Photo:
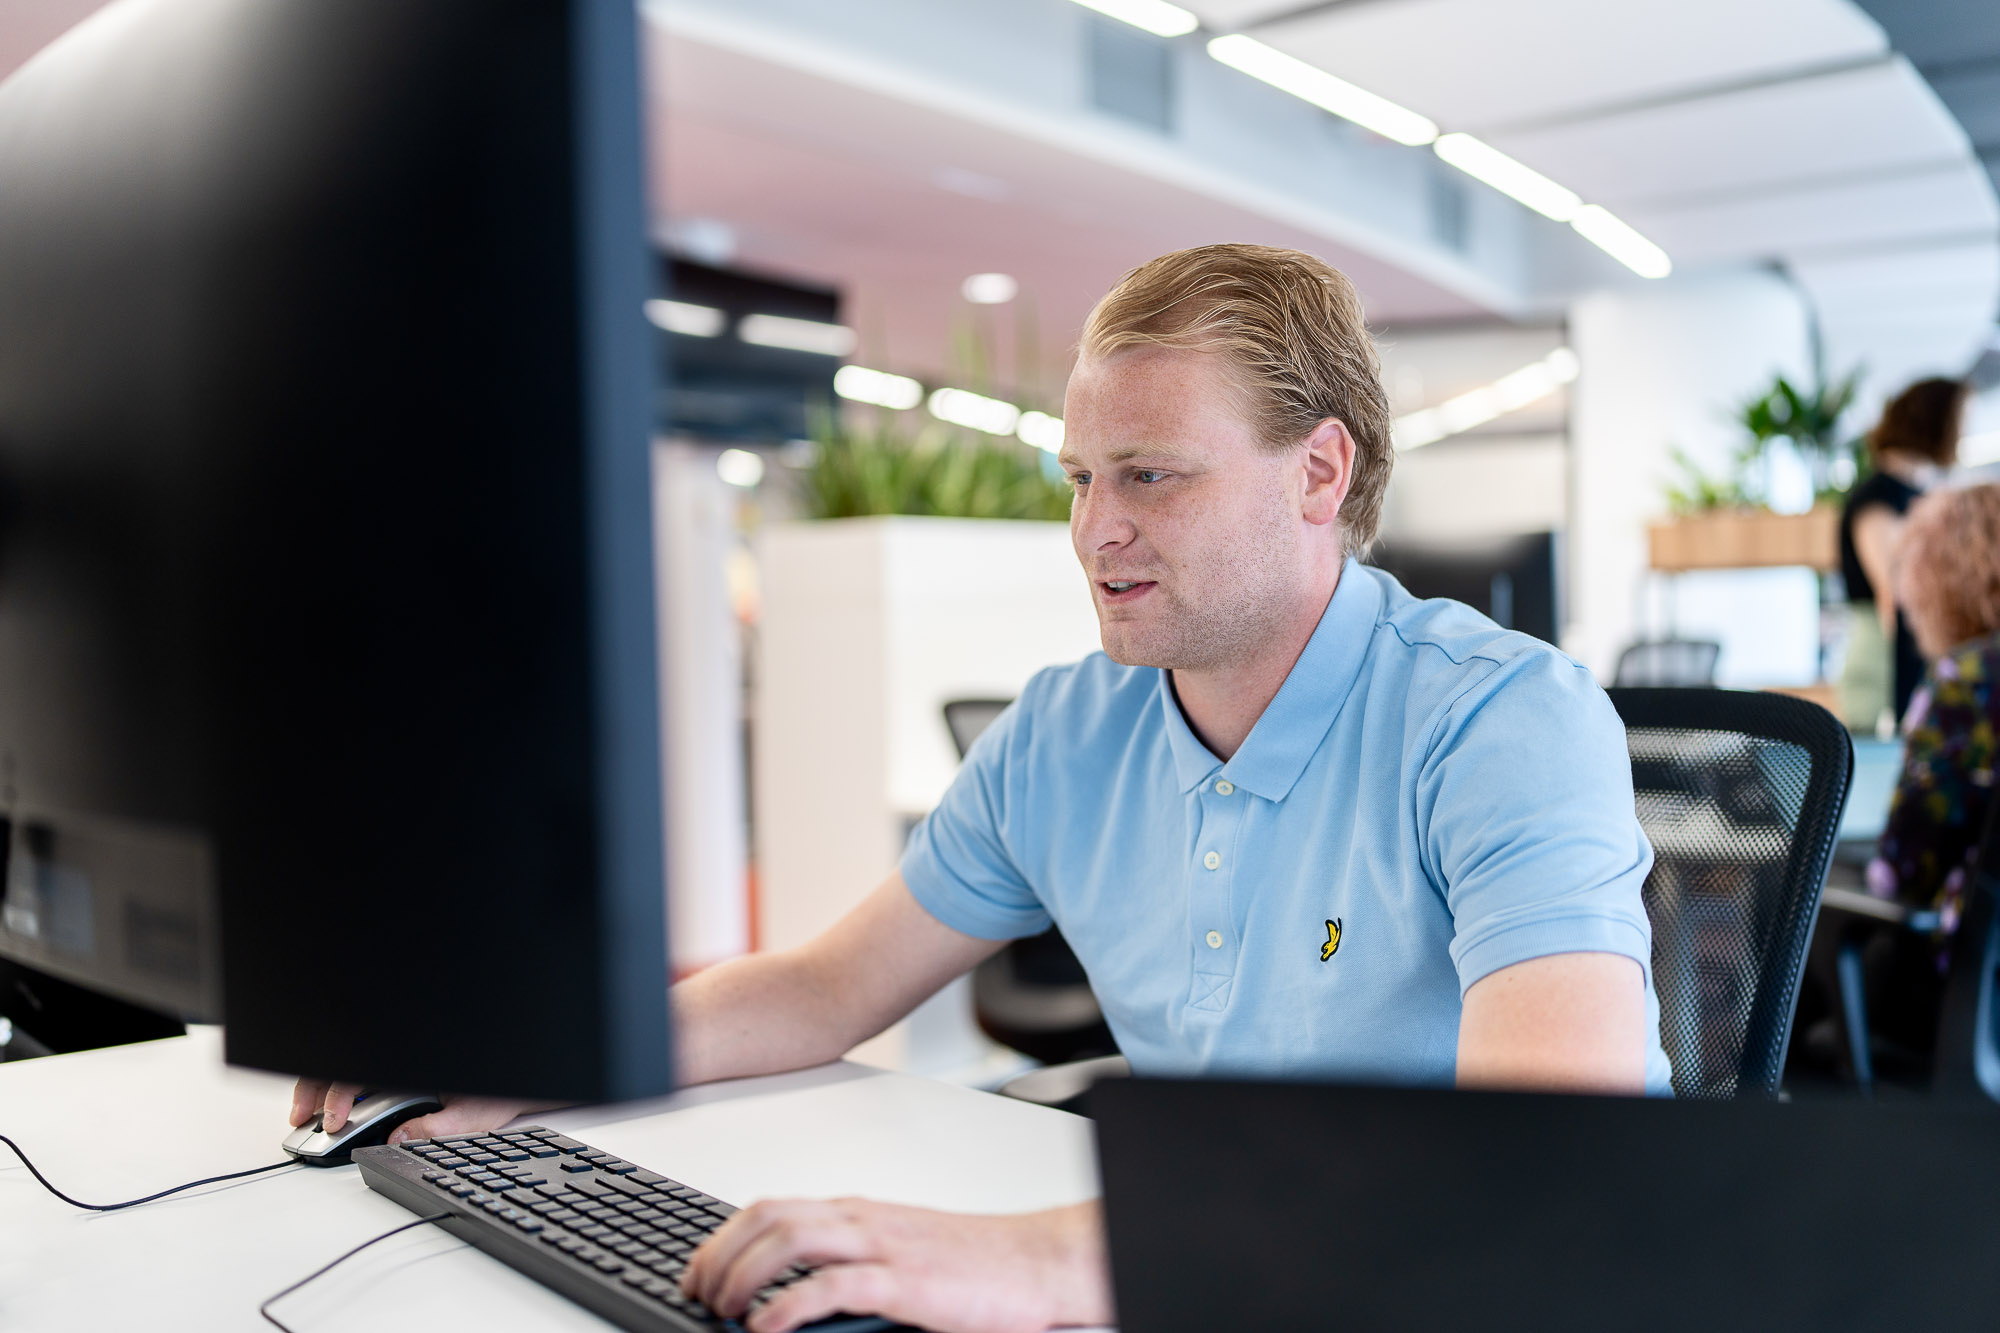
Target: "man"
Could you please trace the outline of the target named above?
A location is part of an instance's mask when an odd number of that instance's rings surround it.
[[[1576,663],[1453,602],[1415,602],[1390,579],[1351,560],[1373,538],[1392,459],[1389,415],[1358,299],[1343,276],[1309,255],[1229,244],[1166,255],[1128,274],[1089,317],[1067,395],[1063,464],[1075,488],[1071,532],[1099,614],[1104,654],[1041,673],[975,746],[941,805],[914,834],[899,871],[824,936],[794,951],[731,961],[675,987],[684,1079],[693,1083],[834,1060],[1012,939],[1059,924],[1085,966],[1121,1048],[1140,1072],[1367,1078],[1411,1082],[1667,1091],[1640,889],[1652,855],[1637,827],[1622,728],[1604,695]],[[688,1288],[727,1314],[794,1261],[823,1267],[748,1317],[756,1333],[781,1333],[834,1310],[876,1311],[935,1330],[1005,1333],[1112,1320],[1097,1205],[1008,1218],[970,1218],[852,1201],[760,1203],[733,1218],[690,1262]],[[402,1131],[411,1136],[489,1128],[522,1108],[461,1100]],[[324,1099],[337,1122],[352,1092],[302,1081],[292,1114],[299,1123]]]

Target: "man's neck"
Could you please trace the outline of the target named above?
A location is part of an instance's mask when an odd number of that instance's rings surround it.
[[[1194,734],[1213,753],[1226,762],[1236,753],[1293,669],[1324,614],[1339,581],[1340,565],[1336,562],[1320,596],[1301,598],[1299,614],[1272,638],[1266,650],[1245,661],[1213,670],[1172,670],[1170,679],[1184,716]]]

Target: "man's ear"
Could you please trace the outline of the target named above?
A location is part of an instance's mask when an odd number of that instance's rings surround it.
[[[1334,417],[1320,422],[1304,439],[1302,511],[1306,521],[1316,525],[1330,525],[1336,522],[1342,505],[1350,490],[1356,449],[1354,440],[1344,423]]]

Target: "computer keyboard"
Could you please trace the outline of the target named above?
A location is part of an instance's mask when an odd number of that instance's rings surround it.
[[[531,1127],[502,1133],[458,1136],[359,1149],[353,1154],[366,1185],[419,1214],[450,1214],[440,1227],[634,1333],[741,1330],[738,1320],[723,1318],[679,1292],[687,1255],[737,1209],[685,1185],[546,1128]],[[893,1326],[880,1318],[839,1315],[808,1326],[815,1333],[870,1333]],[[794,1267],[758,1296],[760,1300],[806,1274]]]

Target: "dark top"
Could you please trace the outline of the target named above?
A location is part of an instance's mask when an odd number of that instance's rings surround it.
[[[1901,517],[1923,491],[1890,473],[1877,471],[1858,484],[1850,493],[1843,509],[1839,537],[1841,570],[1848,598],[1855,602],[1874,602],[1877,596],[1857,555],[1853,537],[1853,522],[1862,509],[1879,504]],[[1897,614],[1894,650],[1893,707],[1899,721],[1906,712],[1912,694],[1923,677],[1925,664],[1900,609]]]
[[[1940,658],[1917,698],[1917,710],[1906,736],[1903,769],[1874,861],[1868,866],[1867,881],[1871,893],[1942,912],[1941,934],[1954,929],[1994,788],[1997,734],[2000,729],[2000,634],[1964,644]]]

